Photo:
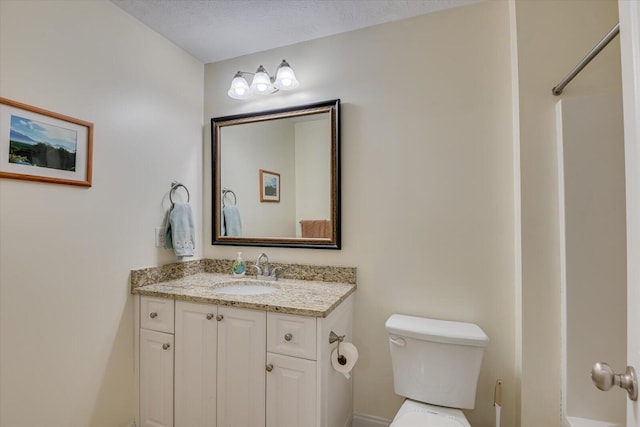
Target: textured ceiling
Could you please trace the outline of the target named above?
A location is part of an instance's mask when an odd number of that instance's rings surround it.
[[[472,3],[483,0],[110,0],[115,4],[148,26],[190,53],[204,63],[209,63],[366,27]]]

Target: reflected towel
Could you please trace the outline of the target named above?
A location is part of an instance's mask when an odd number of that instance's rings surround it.
[[[301,233],[303,238],[331,238],[331,224],[329,220],[300,220],[301,228]]]
[[[195,245],[194,223],[191,208],[187,203],[180,202],[176,202],[169,213],[167,221],[165,248],[174,250],[176,256],[193,256]]]
[[[223,215],[222,236],[242,236],[242,232],[241,221],[239,212],[238,208],[234,205],[227,205],[223,207]]]

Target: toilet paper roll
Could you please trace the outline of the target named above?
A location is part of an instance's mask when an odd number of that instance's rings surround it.
[[[348,379],[352,376],[350,373],[356,363],[358,359],[358,351],[356,347],[351,343],[347,342],[342,342],[339,347],[340,349],[340,355],[345,357],[341,360],[339,360],[337,349],[336,347],[331,354],[331,363],[333,368],[337,371],[341,373]],[[342,361],[344,364],[339,363]]]

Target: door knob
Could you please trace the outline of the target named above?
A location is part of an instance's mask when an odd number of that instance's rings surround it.
[[[626,390],[630,399],[637,402],[638,396],[638,383],[635,368],[628,366],[624,374],[615,374],[612,369],[607,363],[601,362],[597,362],[593,367],[591,373],[592,381],[597,388],[604,391],[607,391],[615,385]]]

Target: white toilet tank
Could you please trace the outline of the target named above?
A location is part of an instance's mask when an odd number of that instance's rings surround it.
[[[389,338],[394,379],[394,387],[396,394],[415,400],[436,405],[456,408],[473,409],[475,404],[476,387],[484,350],[490,340],[478,325],[468,323],[438,320],[395,314],[386,321]]]

